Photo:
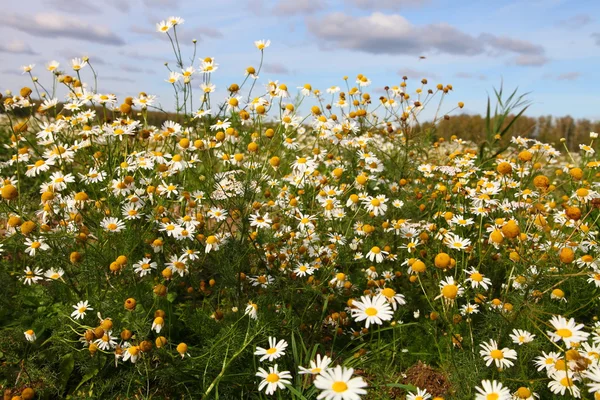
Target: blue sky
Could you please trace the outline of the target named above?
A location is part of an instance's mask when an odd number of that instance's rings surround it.
[[[600,2],[592,0],[447,1],[443,0],[258,0],[251,1],[160,0],[33,0],[25,2],[11,1],[4,4],[0,27],[0,90],[17,90],[30,81],[20,70],[20,65],[37,64],[33,71],[42,83],[51,81],[43,65],[56,59],[67,70],[69,58],[88,55],[99,74],[99,91],[115,93],[120,98],[143,91],[157,95],[165,109],[173,106],[172,88],[164,80],[169,76],[163,62],[173,60],[170,44],[162,34],[155,32],[155,23],[172,15],[184,17],[185,23],[180,28],[182,42],[191,43],[192,38],[198,39],[198,51],[193,66],[198,67],[200,57],[215,57],[219,67],[213,78],[221,94],[230,83],[242,83],[246,66],[258,67],[260,54],[253,44],[255,40],[270,39],[272,44],[265,52],[265,62],[259,83],[277,79],[292,88],[308,83],[322,90],[333,85],[343,86],[342,76],[364,74],[374,82],[368,89],[376,98],[384,85],[398,85],[403,74],[416,84],[424,76],[432,83],[451,83],[455,89],[448,103],[465,102],[465,112],[484,113],[487,93],[503,79],[506,88],[532,92],[529,115],[571,115],[577,118],[600,119]],[[192,47],[185,44],[183,51],[191,57]],[[90,71],[84,71],[82,76],[90,78]]]

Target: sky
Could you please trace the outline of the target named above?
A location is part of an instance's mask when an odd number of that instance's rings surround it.
[[[259,65],[260,53],[254,45],[254,40],[269,39],[272,45],[266,49],[258,85],[275,79],[293,89],[308,83],[324,92],[330,86],[344,86],[343,75],[354,81],[357,74],[363,74],[373,81],[368,90],[374,98],[383,95],[382,87],[397,85],[407,75],[409,87],[416,88],[423,77],[433,84],[452,84],[454,89],[448,100],[448,109],[461,100],[465,103],[464,112],[484,114],[487,96],[503,82],[505,88],[528,92],[532,104],[527,114],[531,116],[550,115],[600,120],[600,1],[592,0],[452,0],[137,0],[1,0],[3,13],[0,17],[0,89],[17,91],[24,85],[32,85],[29,76],[22,74],[21,65],[36,64],[32,72],[42,84],[51,84],[51,76],[44,66],[51,60],[60,61],[62,70],[69,70],[69,59],[88,55],[99,76],[98,92],[116,94],[120,99],[143,91],[157,96],[164,109],[173,109],[174,99],[165,62],[174,67],[171,45],[165,34],[156,31],[156,23],[171,16],[181,16],[186,22],[177,28],[185,59],[197,69],[203,57],[214,57],[219,66],[212,79],[223,97],[228,84],[243,82],[245,67]],[[197,54],[192,64],[192,39],[197,39]],[[81,72],[84,80],[91,81],[91,71],[85,68]],[[197,88],[201,82],[199,78],[193,81]]]

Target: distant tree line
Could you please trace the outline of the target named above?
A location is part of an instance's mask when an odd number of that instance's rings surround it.
[[[600,121],[592,121],[588,119],[575,119],[571,116],[555,117],[551,116],[529,117],[523,115],[515,122],[510,131],[502,141],[510,140],[510,136],[519,136],[533,138],[546,143],[558,144],[561,138],[565,138],[568,149],[577,150],[580,143],[590,143],[589,132],[600,132]],[[462,139],[480,143],[485,137],[485,128],[486,124],[485,117],[478,115],[460,114],[439,122],[432,132],[434,137],[442,137],[447,140],[454,134]],[[433,128],[431,121],[423,124],[425,130]],[[505,123],[508,124],[515,117],[511,115]]]

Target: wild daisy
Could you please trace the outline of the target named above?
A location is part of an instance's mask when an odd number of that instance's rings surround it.
[[[249,302],[246,307],[245,310],[245,315],[251,316],[250,317],[250,318],[255,320],[258,318],[257,315],[258,307],[256,303],[250,302]]]
[[[49,280],[54,280],[61,279],[64,274],[64,270],[59,268],[57,269],[51,268],[44,273],[44,276]]]
[[[517,329],[513,329],[512,333],[508,336],[513,340],[513,343],[520,345],[527,343],[529,343],[533,341],[536,335],[530,333],[530,332],[523,330]]]
[[[492,283],[490,279],[486,277],[474,268],[469,269],[465,272],[470,276],[464,281],[470,283],[472,288],[476,288],[480,287],[486,291]]]
[[[76,310],[71,313],[71,317],[77,319],[83,319],[85,316],[87,311],[93,310],[94,309],[89,306],[89,304],[87,300],[85,301],[81,301],[77,303],[78,304],[71,306]]]
[[[43,279],[42,272],[41,268],[37,267],[36,268],[32,270],[29,266],[27,266],[24,271],[24,275],[21,279],[23,280],[24,284],[31,285],[33,282],[34,284],[38,281]]]
[[[405,305],[406,303],[405,297],[401,294],[397,293],[394,289],[387,287],[385,288],[381,288],[378,290],[378,294],[384,297],[391,305],[393,310],[396,311],[398,305]]]
[[[568,349],[575,343],[579,343],[587,340],[589,333],[583,331],[584,325],[582,324],[576,324],[575,320],[572,318],[567,321],[563,316],[555,316],[549,321],[555,330],[553,331],[547,331],[547,333],[551,339],[555,342],[563,341]]]
[[[393,311],[386,297],[382,295],[378,295],[374,297],[366,296],[362,296],[360,301],[356,300],[352,301],[352,317],[358,322],[365,320],[365,325],[367,329],[372,324],[380,325],[385,321],[390,321],[393,317]]]
[[[476,387],[477,394],[476,395],[475,400],[511,400],[511,394],[509,389],[503,386],[501,382],[485,380],[481,381],[481,386]]]
[[[250,224],[250,226],[258,228],[269,228],[272,223],[272,221],[269,217],[267,212],[264,216],[262,216],[257,213],[249,216]]]
[[[34,342],[36,340],[36,336],[34,331],[30,329],[24,332],[24,333],[26,340],[30,342]]]
[[[131,363],[135,363],[138,359],[140,354],[140,350],[139,346],[133,346],[131,345],[127,347],[126,348],[124,352],[123,359],[124,363],[125,362],[129,360]]]
[[[305,368],[299,365],[299,374],[310,374],[315,375],[319,374],[328,369],[331,362],[331,358],[327,356],[322,356],[319,354],[317,354],[316,359],[310,361],[310,368]]]
[[[464,288],[459,284],[455,282],[453,277],[449,275],[445,280],[441,280],[439,284],[440,291],[440,295],[435,299],[443,298],[446,303],[452,303],[457,297],[461,297],[464,293]]]
[[[39,238],[27,238],[24,243],[27,247],[24,251],[31,256],[35,256],[37,251],[45,251],[49,249],[49,245],[45,243],[45,239],[41,238],[37,237]]]
[[[338,365],[334,368],[330,368],[320,373],[314,381],[315,388],[322,390],[316,399],[334,400],[356,400],[360,399],[360,395],[364,395],[368,392],[364,389],[368,386],[361,376],[352,378],[354,371],[352,368],[348,368]]]
[[[265,394],[270,395],[274,393],[279,389],[284,389],[286,384],[287,385],[291,384],[291,379],[292,377],[289,371],[279,371],[277,363],[273,366],[269,367],[268,371],[260,367],[259,368],[256,376],[263,378],[258,387],[259,392],[265,388]]]
[[[98,347],[99,348],[104,351],[108,351],[116,347],[117,343],[116,341],[117,337],[113,337],[112,335],[112,331],[107,331],[109,332],[105,332],[103,336],[95,340],[94,342]]]
[[[555,370],[550,377],[551,379],[548,385],[549,389],[555,394],[559,394],[562,396],[566,394],[576,398],[580,398],[580,389],[574,384],[580,379],[574,373],[568,370]]]
[[[383,250],[379,247],[374,245],[368,253],[367,252],[366,258],[373,262],[375,262],[379,263],[383,262],[385,255],[386,257],[389,253],[388,252]]]
[[[518,354],[514,350],[507,348],[499,349],[497,344],[495,340],[491,340],[487,343],[481,343],[480,346],[483,350],[480,350],[480,354],[484,359],[486,366],[490,366],[493,363],[495,363],[496,367],[502,369],[513,366],[515,364],[511,360],[516,360]]]
[[[133,265],[134,271],[135,273],[139,274],[140,278],[152,272],[152,270],[157,268],[157,263],[152,261],[150,258],[144,257],[144,258]]]
[[[262,362],[265,360],[272,361],[279,358],[285,354],[285,350],[289,344],[283,339],[282,339],[277,342],[276,338],[270,336],[268,339],[269,344],[269,348],[265,349],[257,346],[256,350],[254,354],[256,355],[263,356],[258,360]]]
[[[125,223],[117,218],[113,217],[105,217],[101,222],[101,227],[106,231],[112,233],[116,233],[121,232],[124,228],[125,230]]]
[[[589,393],[600,393],[600,365],[596,364],[597,365],[591,365],[584,373],[585,378],[590,379],[588,380],[592,381],[586,384],[589,388]]]
[[[427,400],[431,398],[431,394],[428,393],[426,389],[422,389],[418,388],[416,393],[409,393],[406,398],[406,400]]]

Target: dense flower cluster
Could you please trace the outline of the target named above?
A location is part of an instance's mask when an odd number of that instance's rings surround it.
[[[177,112],[156,126],[149,122],[158,99],[148,92],[121,99],[110,93],[100,93],[83,78],[95,73],[90,58],[73,59],[64,72],[55,60],[46,65],[55,87],[66,90],[62,102],[35,78],[32,87],[2,98],[5,130],[10,133],[0,160],[0,204],[2,269],[12,276],[11,291],[36,304],[20,338],[42,352],[47,345],[85,365],[90,358],[112,358],[110,365],[92,368],[137,369],[150,383],[150,368],[158,382],[161,368],[185,371],[186,388],[201,380],[199,394],[210,395],[231,367],[251,382],[249,392],[271,394],[284,390],[324,399],[355,399],[399,380],[409,361],[431,352],[432,362],[449,375],[452,391],[441,393],[432,388],[404,386],[408,399],[452,398],[453,393],[484,399],[534,399],[542,393],[578,398],[587,393],[600,397],[600,324],[592,319],[600,288],[597,238],[600,200],[594,132],[579,154],[562,153],[552,145],[518,135],[492,157],[454,136],[449,142],[419,129],[419,114],[430,101],[442,101],[452,92],[452,85],[408,87],[406,78],[398,86],[386,87],[378,99],[369,95],[371,81],[363,74],[322,92],[307,84],[294,90],[280,81],[259,82],[260,67],[241,71],[242,84],[230,84],[222,104],[213,98],[216,87],[210,80],[220,65],[210,56],[185,66],[174,33],[185,21],[175,16],[157,24],[157,31],[175,41],[177,64],[164,80],[176,91]],[[214,377],[198,371],[197,363],[215,364],[210,357],[220,357]],[[211,342],[199,333],[212,323],[224,338]],[[374,359],[390,365],[387,376],[375,376]],[[468,388],[461,388],[461,372],[478,380]],[[261,61],[271,41],[255,41]],[[234,363],[244,359],[256,366],[244,369]],[[235,338],[225,350],[217,347],[229,337]],[[33,77],[34,65],[22,69]]]

